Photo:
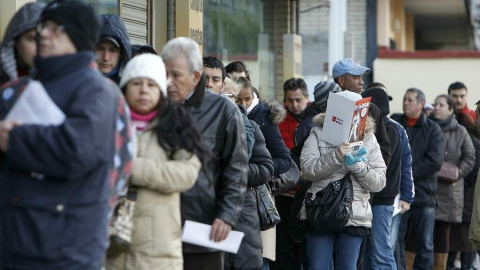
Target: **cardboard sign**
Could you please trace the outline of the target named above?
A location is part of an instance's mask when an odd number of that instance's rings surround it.
[[[357,147],[362,145],[365,132],[366,120],[368,116],[368,112],[371,99],[370,97],[355,101],[349,99],[331,92],[328,99],[326,115],[321,139],[336,146],[348,141],[352,147]]]

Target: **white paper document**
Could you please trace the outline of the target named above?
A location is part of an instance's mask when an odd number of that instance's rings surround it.
[[[394,205],[393,203],[394,210],[392,216],[393,217],[400,213],[401,213],[401,209],[399,203],[400,194],[397,194],[396,198],[395,196]]]
[[[26,87],[24,91],[17,100],[6,117],[6,120],[17,120],[24,124],[53,125],[61,125],[65,120],[65,115],[52,100],[41,83],[32,79]]]
[[[234,231],[232,230],[224,241],[216,243],[209,239],[212,225],[209,225],[187,220],[183,228],[182,241],[186,243],[192,244],[205,247],[236,254],[237,253],[241,243],[244,236],[243,232]]]

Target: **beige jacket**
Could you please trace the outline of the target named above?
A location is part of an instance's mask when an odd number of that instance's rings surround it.
[[[354,196],[352,204],[353,215],[345,226],[359,226],[369,228],[371,227],[372,215],[371,207],[369,202],[370,196],[370,192],[379,192],[386,186],[386,167],[379,146],[373,133],[374,127],[373,118],[368,117],[365,129],[365,134],[363,145],[368,149],[366,169],[360,173],[351,175]],[[313,183],[308,193],[316,193],[320,191],[330,183],[344,177],[347,171],[343,158],[337,155],[335,151],[337,147],[322,140],[323,122],[324,124],[325,114],[318,114],[313,120],[315,126],[312,130],[303,148],[300,159],[302,172],[305,178]],[[306,219],[305,207],[302,208],[300,219]]]
[[[127,269],[134,270],[175,269],[183,269],[183,264],[181,234],[180,201],[180,192],[187,190],[193,186],[198,176],[201,164],[197,157],[183,150],[177,152],[173,160],[169,160],[164,150],[158,143],[154,128],[151,126],[139,135],[137,148],[139,156],[133,160],[132,176],[130,180],[132,185],[139,186],[134,213],[134,226],[130,251],[111,259],[107,260],[107,270],[114,270]]]

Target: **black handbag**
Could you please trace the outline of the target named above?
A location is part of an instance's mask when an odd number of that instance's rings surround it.
[[[290,169],[286,172],[281,174],[280,173],[278,177],[274,176],[270,181],[270,182],[272,193],[275,196],[282,194],[291,190],[296,186],[299,181],[301,176],[298,168],[295,162],[291,159],[291,164]]]
[[[346,174],[343,178],[329,183],[324,189],[314,194],[308,193],[305,199],[305,205],[307,220],[307,229],[317,232],[337,232],[343,229],[352,215],[353,187],[349,174]]]
[[[257,201],[257,207],[260,223],[261,230],[264,231],[274,227],[281,221],[280,216],[275,206],[271,196],[270,191],[267,185],[263,184],[255,188],[256,197]]]

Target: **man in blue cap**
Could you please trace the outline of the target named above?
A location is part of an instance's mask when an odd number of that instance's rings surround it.
[[[363,90],[363,75],[371,70],[367,67],[361,66],[358,61],[350,58],[345,58],[335,63],[332,70],[332,74],[335,82],[344,90],[348,90],[360,94]]]

